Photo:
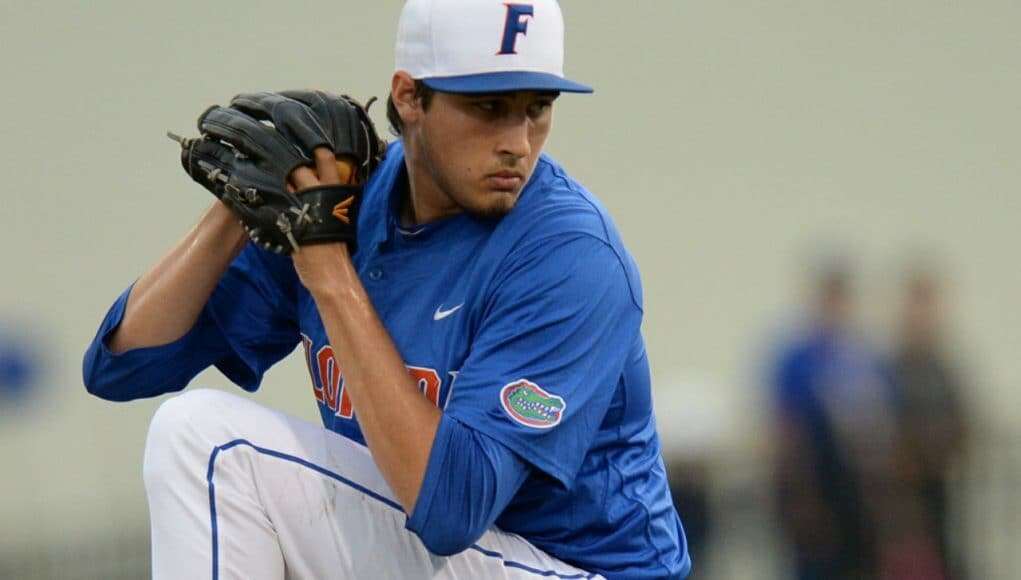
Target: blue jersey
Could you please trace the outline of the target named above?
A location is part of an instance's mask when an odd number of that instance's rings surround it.
[[[375,309],[424,395],[459,422],[504,444],[530,467],[530,474],[495,522],[500,529],[518,534],[557,558],[608,577],[649,578],[684,577],[690,566],[683,531],[670,497],[653,415],[648,361],[641,333],[642,299],[638,271],[601,204],[548,156],[541,156],[513,211],[498,220],[463,213],[411,228],[399,222],[399,207],[408,187],[402,146],[396,142],[364,190],[354,262]],[[289,258],[270,254],[249,244],[225,274],[195,326],[185,337],[169,345],[111,356],[102,343],[119,321],[127,292],[110,311],[86,358],[86,374],[101,372],[109,377],[99,395],[122,400],[180,389],[200,370],[212,363],[240,386],[253,391],[270,366],[302,342],[323,424],[328,428],[364,444],[357,420],[312,297],[299,282]]]

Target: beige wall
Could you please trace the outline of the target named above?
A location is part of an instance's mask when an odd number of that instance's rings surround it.
[[[558,123],[548,149],[608,205],[643,272],[646,298],[645,332],[660,385],[678,376],[702,376],[728,399],[728,431],[738,447],[752,435],[744,422],[756,404],[751,368],[766,328],[797,305],[804,248],[820,240],[841,239],[859,255],[872,300],[885,300],[903,251],[921,244],[943,258],[954,280],[954,315],[965,351],[980,377],[974,396],[996,421],[1017,422],[1021,405],[1021,274],[1016,253],[1021,244],[1021,113],[1020,2],[989,0],[969,2],[718,2],[563,0],[568,27],[567,73],[598,88],[594,97],[566,96],[557,102]],[[198,112],[241,91],[312,86],[338,89],[360,97],[387,94],[398,2],[35,2],[8,0],[0,5],[0,118],[2,195],[0,317],[37,320],[52,357],[43,395],[23,410],[0,413],[0,538],[35,541],[59,528],[94,533],[145,513],[139,468],[146,424],[158,400],[116,405],[86,396],[80,380],[80,358],[105,310],[121,290],[185,231],[211,199],[182,173],[164,131],[191,132]],[[297,357],[271,372],[258,399],[310,418],[313,412],[306,371]],[[223,387],[225,378],[208,372],[196,382]]]

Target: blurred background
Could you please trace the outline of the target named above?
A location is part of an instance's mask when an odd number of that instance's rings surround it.
[[[1021,267],[1021,108],[1021,4],[1013,0],[816,2],[800,0],[720,2],[562,0],[567,26],[567,74],[598,89],[594,96],[561,98],[549,151],[607,204],[642,271],[646,301],[645,333],[653,366],[657,413],[677,504],[691,541],[695,579],[1012,579],[1021,542]],[[193,133],[194,119],[205,107],[243,91],[317,86],[364,98],[388,94],[399,2],[93,2],[4,0],[0,5],[0,111],[2,202],[0,293],[0,578],[137,579],[148,576],[148,526],[140,462],[147,424],[160,399],[117,404],[87,396],[81,381],[81,356],[115,297],[186,231],[212,200],[182,172],[166,132]],[[301,356],[293,356],[271,371],[255,400],[312,420],[317,417]],[[213,370],[194,383],[239,391]],[[384,126],[383,106],[373,116]]]

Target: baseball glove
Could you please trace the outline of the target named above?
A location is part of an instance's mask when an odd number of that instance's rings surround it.
[[[353,253],[355,248],[357,215],[363,185],[383,158],[385,144],[378,136],[364,106],[350,98],[317,91],[286,91],[241,94],[233,98],[228,107],[212,106],[198,118],[199,138],[185,139],[170,135],[182,144],[181,162],[186,172],[230,208],[239,219],[252,240],[265,249],[282,254],[298,251],[301,245],[320,242],[345,241]],[[292,194],[288,188],[288,178],[293,170],[302,166],[315,167],[313,149],[325,146],[335,153],[343,185],[321,185]]]

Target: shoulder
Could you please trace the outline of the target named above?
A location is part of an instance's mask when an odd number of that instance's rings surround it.
[[[579,253],[591,254],[607,262],[606,268],[623,271],[635,303],[640,309],[642,304],[640,276],[635,261],[624,245],[621,235],[606,209],[595,195],[568,174],[564,168],[544,153],[540,158],[529,182],[515,207],[494,230],[493,235],[508,252],[507,257],[512,263],[532,259],[537,255],[548,261],[566,263],[579,259]]]
[[[505,225],[532,235],[557,235],[567,233],[585,233],[619,248],[623,247],[620,237],[606,209],[597,198],[580,183],[571,177],[564,168],[544,153],[538,161],[528,184],[522,193],[517,206],[505,219]]]

